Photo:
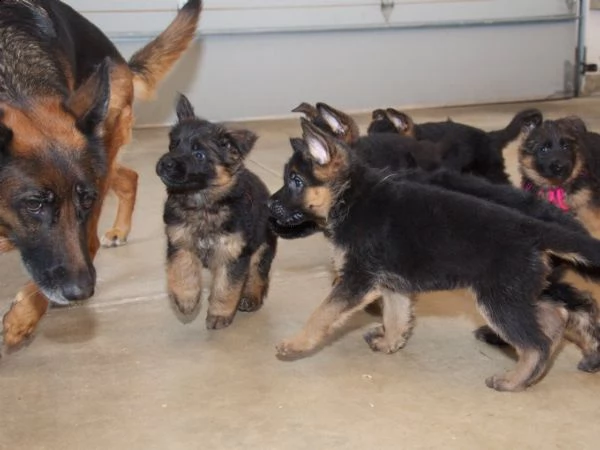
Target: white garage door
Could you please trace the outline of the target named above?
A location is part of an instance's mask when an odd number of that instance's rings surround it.
[[[187,92],[205,116],[217,119],[229,119],[285,115],[300,101],[325,101],[353,111],[388,105],[409,106],[443,105],[566,97],[573,95],[576,84],[576,61],[578,2],[574,0],[205,0],[205,12],[202,19],[199,40],[164,85],[158,101],[138,110],[138,124],[158,124],[170,121],[172,99],[176,91]],[[174,15],[179,0],[69,0],[69,4],[81,11],[115,40],[125,55],[129,55],[165,26]]]

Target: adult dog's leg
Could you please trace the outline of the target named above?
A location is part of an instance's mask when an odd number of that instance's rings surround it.
[[[138,174],[133,170],[119,164],[117,164],[113,171],[110,181],[110,189],[117,195],[118,201],[118,209],[116,218],[113,227],[104,234],[101,240],[103,247],[114,247],[122,245],[126,243],[131,227],[132,216],[136,199],[138,179]]]
[[[46,312],[48,307],[49,302],[33,281],[30,281],[19,291],[11,308],[5,315],[3,319],[3,333],[4,345],[8,347],[17,346],[33,333],[38,323]]]

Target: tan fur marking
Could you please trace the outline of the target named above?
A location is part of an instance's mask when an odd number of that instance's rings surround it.
[[[200,304],[202,289],[202,267],[200,262],[196,255],[191,251],[187,249],[180,249],[171,259],[168,263],[167,270],[167,277],[169,296],[172,301],[179,312],[186,315],[192,314]]]
[[[411,335],[414,324],[414,318],[412,304],[412,299],[408,296],[386,289],[382,289],[383,311],[383,325],[374,328],[365,335],[365,339],[373,351],[378,351],[389,354],[395,352],[404,347]]]
[[[269,286],[269,279],[261,276],[259,270],[259,265],[265,252],[268,248],[267,244],[263,244],[252,256],[251,258],[248,275],[243,290],[242,296],[250,300],[259,302],[257,306],[261,304],[265,296]]]
[[[333,199],[331,191],[327,186],[318,186],[316,187],[307,187],[304,192],[304,204],[306,208],[322,219],[326,219],[332,206]]]
[[[583,189],[578,192],[567,197],[567,202],[576,217],[593,237],[600,240],[600,209],[592,204],[591,199],[592,195],[589,189]]]
[[[348,299],[335,297],[335,289],[311,315],[302,330],[290,339],[285,340],[277,346],[277,351],[280,356],[290,356],[296,354],[305,353],[315,349],[324,342],[325,339],[338,329],[342,327],[353,314],[379,298],[381,294],[378,290],[374,290],[365,295],[353,308],[347,308],[348,303]]]
[[[4,345],[10,346],[14,346],[19,344],[33,332],[37,324],[46,312],[49,303],[45,296],[40,292],[38,287],[32,282],[28,282],[18,293],[14,302],[11,308],[5,315],[3,319]]]
[[[510,170],[513,168],[517,168],[521,165],[522,151],[522,146],[527,136],[528,132],[521,132],[517,138],[510,142],[502,149],[501,154],[503,158],[505,168],[506,168],[510,183],[514,186],[520,188],[522,183],[522,174],[517,170]]]

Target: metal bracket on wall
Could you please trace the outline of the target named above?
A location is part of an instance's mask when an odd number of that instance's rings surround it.
[[[381,11],[386,23],[389,22],[392,13],[395,5],[395,0],[381,0]]]

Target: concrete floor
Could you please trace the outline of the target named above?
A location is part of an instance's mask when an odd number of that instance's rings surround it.
[[[163,265],[165,246],[161,217],[164,189],[154,173],[154,164],[166,147],[166,130],[138,130],[131,148],[123,154],[123,161],[140,172],[140,191],[130,243],[122,248],[102,250],[97,258],[98,280],[97,295],[83,306],[51,310],[30,345],[0,361],[0,449],[309,449],[507,449],[598,449],[600,376],[577,372],[578,352],[572,345],[566,345],[546,379],[523,394],[501,394],[484,387],[485,377],[513,366],[511,356],[474,340],[471,331],[482,322],[469,299],[459,291],[425,295],[419,300],[415,335],[404,350],[391,356],[372,353],[360,336],[374,320],[365,314],[358,315],[341,338],[308,359],[283,363],[275,358],[274,345],[300,328],[314,307],[324,298],[330,286],[328,246],[320,235],[297,241],[282,241],[274,264],[270,294],[263,309],[253,314],[239,313],[230,329],[214,332],[205,331],[203,318],[184,326],[173,315],[166,298]],[[282,165],[291,152],[286,139],[299,133],[298,120],[243,124],[261,136],[248,164],[274,191],[280,186]],[[416,120],[440,120],[448,117],[488,129],[503,127],[514,113],[528,104],[414,111]],[[600,130],[600,100],[587,99],[539,104],[548,117],[579,113],[593,129]],[[4,312],[25,278],[15,253],[1,257],[0,312]],[[112,199],[105,210],[104,227],[109,225],[115,208]],[[359,117],[364,129],[368,117]]]

